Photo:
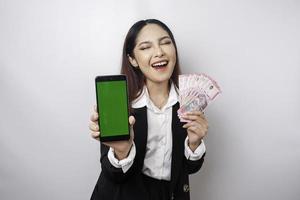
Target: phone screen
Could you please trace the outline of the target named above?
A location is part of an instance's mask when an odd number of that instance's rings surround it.
[[[128,111],[128,106],[127,85],[126,78],[123,80],[117,80],[121,78],[105,78],[99,81],[98,82],[96,78],[96,86],[97,100],[99,116],[99,124],[101,136],[100,140],[106,137],[108,140],[129,139],[129,137],[121,137],[124,136],[129,136]]]

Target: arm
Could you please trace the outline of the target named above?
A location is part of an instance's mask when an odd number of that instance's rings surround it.
[[[119,166],[114,163],[108,154],[113,153],[111,148],[101,143],[101,156],[100,160],[102,169],[102,171],[106,177],[113,181],[117,183],[121,183],[125,181],[133,175],[137,170],[137,166],[135,158],[135,148],[130,150],[129,155],[132,158],[126,158],[122,160],[129,159],[130,159],[128,163],[125,163],[128,165],[119,165]]]
[[[101,155],[100,160],[103,174],[112,181],[115,182],[120,183],[126,180],[129,176],[133,174],[135,167],[136,169],[135,160],[135,154],[133,155],[132,149],[134,133],[133,132],[133,125],[135,122],[134,116],[129,116],[129,124],[131,125],[130,132],[130,139],[128,140],[121,141],[101,142]],[[91,116],[90,129],[92,131],[91,136],[99,141],[100,135],[98,121],[99,117],[97,112],[96,105],[93,112]],[[114,164],[113,159],[117,160],[116,163],[118,163],[118,159],[122,163],[121,161],[127,159],[127,155],[131,155],[131,162],[127,163],[128,165],[123,170],[121,165]]]
[[[199,111],[196,111],[192,112],[188,112],[183,118],[189,121],[191,121],[187,123],[182,127],[187,129],[187,135],[188,135],[185,140],[185,153],[186,161],[188,168],[188,172],[189,174],[197,172],[201,167],[203,165],[206,149],[204,144],[203,139],[206,136],[208,128],[208,123],[203,113]]]
[[[203,164],[204,160],[205,152],[206,152],[206,148],[203,139],[201,142],[199,146],[194,149],[196,150],[192,151],[188,144],[188,137],[186,137],[184,146],[185,161],[187,165],[188,173],[190,174],[195,173],[198,171],[199,171]]]

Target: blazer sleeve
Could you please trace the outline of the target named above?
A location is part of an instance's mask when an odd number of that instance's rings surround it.
[[[129,169],[129,170],[124,173],[122,169],[123,168],[117,168],[113,166],[110,162],[108,158],[108,155],[109,147],[101,143],[101,155],[100,160],[102,171],[102,172],[106,178],[110,179],[112,182],[119,183],[123,183],[135,173],[137,172],[137,168],[136,159],[134,159],[134,161],[132,165]]]
[[[204,161],[204,158],[206,153],[204,153],[202,157],[198,160],[192,161],[194,160],[188,160],[184,155],[185,162],[187,167],[188,173],[188,174],[192,174],[198,172],[202,166]]]

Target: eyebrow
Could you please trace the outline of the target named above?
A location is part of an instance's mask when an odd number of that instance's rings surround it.
[[[152,42],[149,41],[142,41],[144,42],[140,42],[137,46],[139,46],[143,44],[148,44]],[[164,36],[158,39],[159,42],[164,39],[168,39],[166,38],[171,39],[169,36]]]

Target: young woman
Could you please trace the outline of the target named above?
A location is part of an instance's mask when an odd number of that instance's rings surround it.
[[[187,113],[184,118],[192,122],[181,123],[176,113],[179,107],[177,90],[178,86],[178,76],[180,72],[176,44],[172,33],[168,27],[160,21],[153,19],[137,21],[130,29],[124,42],[122,66],[121,73],[126,75],[128,79],[129,99],[132,115],[128,118],[131,126],[131,140],[101,143],[101,173],[91,197],[92,200],[154,200],[167,199],[186,200],[190,199],[189,190],[189,174],[197,172],[203,164],[205,152],[205,146],[202,140],[207,133],[208,123],[202,112],[198,111]],[[91,116],[90,128],[92,137],[99,140],[98,114],[96,107]]]

